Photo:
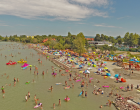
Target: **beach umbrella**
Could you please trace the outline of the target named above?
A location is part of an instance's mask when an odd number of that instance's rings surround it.
[[[83,71],[79,71],[79,73],[83,73]]]
[[[91,63],[94,64],[94,62]]]
[[[94,65],[93,63],[93,67],[96,67],[95,63]]]
[[[106,63],[108,62],[103,62]]]
[[[117,74],[116,73],[114,77],[117,78],[120,76]]]
[[[107,76],[111,76],[111,74],[110,73],[106,73]]]
[[[78,66],[81,68],[84,66],[80,65]]]
[[[88,74],[91,72],[87,70],[86,69],[85,73]]]
[[[90,66],[90,63],[88,63],[88,66]]]
[[[109,69],[106,67],[104,67],[104,69]]]
[[[98,67],[98,71],[101,71],[103,69],[99,68]]]

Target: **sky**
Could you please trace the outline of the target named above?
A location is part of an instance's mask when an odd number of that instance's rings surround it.
[[[49,35],[49,34],[53,35],[58,35],[67,36],[69,31],[72,35],[76,35],[81,32],[86,36],[94,36],[97,34],[104,34],[108,36],[112,36],[114,37],[119,36],[124,37],[125,33],[127,32],[140,34],[140,0],[0,0],[0,35],[4,36],[17,35]]]

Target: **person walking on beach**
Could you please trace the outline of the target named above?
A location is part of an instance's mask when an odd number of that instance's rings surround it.
[[[131,84],[131,92],[133,89],[133,84]]]
[[[129,85],[127,85],[127,91],[129,91]]]

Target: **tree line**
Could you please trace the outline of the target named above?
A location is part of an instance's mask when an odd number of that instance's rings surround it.
[[[103,34],[99,35],[101,34],[96,34],[95,39],[93,40],[98,41],[108,41],[113,43],[116,44],[118,43],[119,45],[123,43],[125,46],[127,45],[131,47],[140,45],[140,36],[139,35],[135,33],[131,33],[127,32],[124,36],[125,37],[118,36],[115,38],[111,36],[108,36]]]

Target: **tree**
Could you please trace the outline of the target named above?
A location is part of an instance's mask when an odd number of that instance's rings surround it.
[[[49,48],[53,49],[57,42],[53,40],[51,40],[49,46]]]
[[[34,38],[32,42],[35,44],[39,42],[38,41],[37,38]]]
[[[96,41],[101,41],[100,34],[96,34],[95,38],[93,39]]]
[[[3,40],[3,38],[0,34],[0,40]]]
[[[122,44],[123,41],[122,38],[118,38],[117,41],[119,45]]]
[[[71,47],[71,45],[69,44],[65,44],[64,47],[66,49],[70,49]]]
[[[92,46],[92,51],[95,51],[96,50],[95,46]]]
[[[54,49],[62,50],[60,49],[62,49],[63,51],[64,47],[61,43],[57,43],[54,45]]]
[[[104,37],[104,40],[108,41],[108,36],[106,34]]]
[[[81,55],[81,54],[85,52],[84,44],[85,45],[83,42],[83,39],[80,37],[76,38],[73,42],[74,48],[75,46],[74,51],[78,53],[79,53],[80,57]]]
[[[104,34],[101,34],[101,38],[100,38],[102,42],[104,39]]]
[[[18,42],[21,40],[17,37],[16,39],[15,37],[15,41]]]
[[[123,39],[124,41],[124,45],[128,45],[129,43],[128,44],[129,38],[129,32],[127,32],[124,37]]]
[[[2,40],[6,41],[10,40],[9,39],[7,36]]]

